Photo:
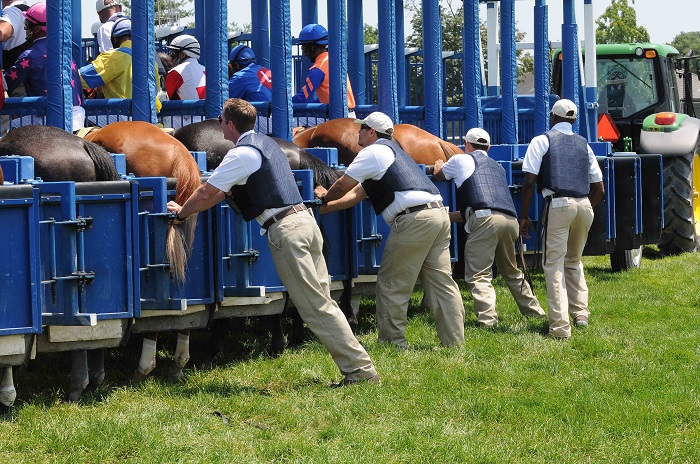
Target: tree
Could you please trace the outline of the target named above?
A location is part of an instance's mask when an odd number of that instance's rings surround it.
[[[649,32],[643,26],[637,26],[635,9],[629,4],[629,0],[612,0],[612,3],[607,7],[605,11],[596,21],[597,26],[596,37],[597,43],[609,43],[607,44],[623,43],[650,42]],[[633,6],[635,0],[631,0]]]
[[[690,51],[693,56],[700,55],[700,30],[695,32],[682,32],[674,37],[674,38],[670,45],[671,45],[679,51],[681,55],[684,55]],[[695,60],[691,60],[691,67],[694,71],[696,68],[696,64]]]
[[[190,17],[194,15],[194,11],[192,7],[193,0],[154,0],[154,22],[156,27],[177,24],[182,20]],[[131,16],[131,0],[122,0],[123,10],[127,15]]]

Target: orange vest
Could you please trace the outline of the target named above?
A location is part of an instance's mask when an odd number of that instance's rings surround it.
[[[329,80],[328,57],[328,52],[324,52],[317,57],[314,64],[310,69],[319,68],[324,74],[324,79],[320,86],[316,89],[316,93],[320,102],[323,103],[328,104],[330,100],[329,95]],[[349,78],[347,78],[347,92],[348,108],[352,110],[355,108],[355,102],[353,93]]]

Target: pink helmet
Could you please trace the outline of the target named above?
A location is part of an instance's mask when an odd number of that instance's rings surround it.
[[[37,2],[30,7],[27,11],[23,12],[23,14],[29,23],[36,26],[40,26],[45,33],[46,29],[46,2]]]

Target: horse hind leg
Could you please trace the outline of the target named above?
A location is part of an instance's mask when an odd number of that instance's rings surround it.
[[[189,360],[190,358],[189,344],[190,336],[190,330],[183,330],[178,332],[178,336],[172,366],[170,372],[170,376],[177,380],[180,380],[184,378],[183,369]]]
[[[143,340],[141,354],[138,367],[137,368],[132,375],[131,380],[134,381],[144,381],[148,376],[156,367],[156,351],[158,332],[153,333],[145,334]]]
[[[70,384],[69,391],[67,397],[67,401],[71,403],[78,402],[83,392],[89,383],[89,373],[87,355],[87,350],[75,350],[70,353],[71,359]]]
[[[0,378],[0,413],[5,414],[9,412],[16,399],[16,392],[13,379],[13,369],[11,365],[6,367],[0,368],[2,371],[2,375]]]
[[[105,377],[104,360],[104,349],[96,349],[88,351],[89,383],[87,388],[93,390],[100,386],[104,381]]]

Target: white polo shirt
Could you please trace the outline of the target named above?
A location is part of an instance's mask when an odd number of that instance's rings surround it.
[[[2,9],[2,16],[0,17],[0,21],[8,22],[13,28],[13,32],[12,36],[3,42],[3,49],[9,51],[26,42],[26,32],[24,29],[24,17],[21,10],[12,4]],[[4,67],[8,68],[14,63],[4,63]]]

